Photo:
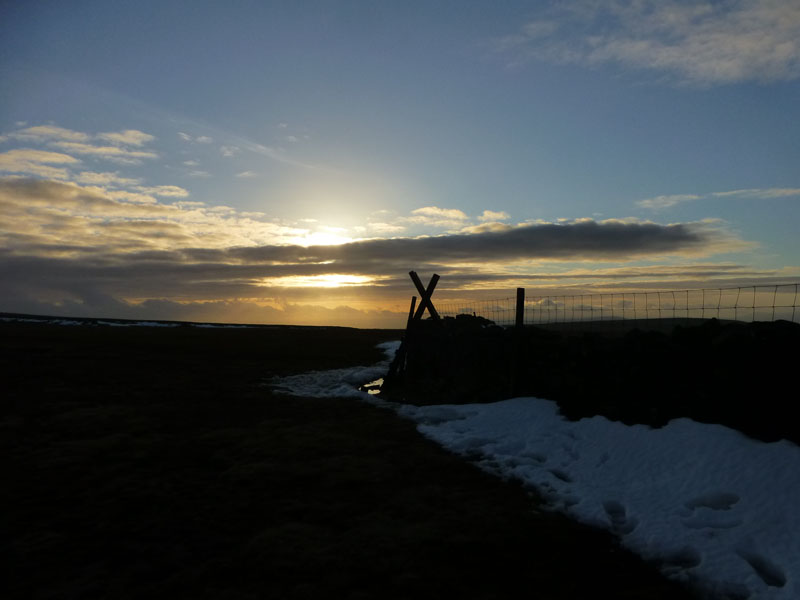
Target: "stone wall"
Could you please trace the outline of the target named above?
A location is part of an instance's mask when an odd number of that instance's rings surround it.
[[[724,424],[766,441],[784,438],[800,443],[800,427],[794,417],[798,395],[797,374],[799,366],[800,324],[787,322],[723,323],[713,319],[693,325],[677,325],[670,333],[635,329],[623,335],[605,335],[601,333],[560,333],[529,326],[520,330],[500,328],[483,319],[465,316],[434,321],[420,321],[407,335],[405,373],[385,385],[382,395],[417,404],[486,402],[527,395],[556,400],[565,416],[575,419],[599,414],[622,422],[660,426],[676,417],[687,417],[704,422]]]

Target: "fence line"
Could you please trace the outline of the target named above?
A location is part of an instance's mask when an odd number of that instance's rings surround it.
[[[800,323],[800,307],[798,303],[800,283],[722,288],[710,288],[658,291],[624,292],[576,295],[554,295],[529,297],[525,299],[523,321],[525,325],[542,325],[568,323],[629,322],[648,322],[657,324],[659,320],[708,319],[743,321],[768,321],[785,320]],[[516,317],[516,297],[458,302],[440,302],[436,305],[440,315],[454,317],[460,313],[484,317],[501,326],[514,326]]]

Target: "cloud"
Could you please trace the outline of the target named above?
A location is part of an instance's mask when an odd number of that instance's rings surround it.
[[[307,302],[299,303],[281,299],[266,305],[259,302],[242,300],[192,301],[176,301],[165,299],[152,299],[135,303],[122,301],[101,292],[85,290],[78,294],[80,300],[72,299],[52,303],[17,297],[1,307],[10,312],[76,317],[101,318],[118,318],[149,321],[154,320],[165,320],[206,323],[275,324],[311,326],[337,326],[367,328],[404,328],[407,318],[407,310],[359,309],[348,306],[337,306],[331,307]]]
[[[507,213],[499,211],[484,210],[477,220],[485,225],[470,225],[470,216],[458,209],[451,209],[434,206],[428,206],[412,210],[410,216],[397,218],[398,223],[403,224],[421,225],[427,227],[444,228],[452,231],[475,232],[485,232],[491,230],[504,229],[509,228],[497,222],[511,218]]]
[[[659,209],[669,208],[678,204],[701,199],[703,196],[692,194],[683,194],[681,195],[662,195],[637,201],[636,204],[644,208]]]
[[[465,213],[458,209],[444,209],[434,206],[424,207],[413,210],[412,214],[421,216],[425,218],[431,218],[438,219],[442,218],[450,220],[465,220],[468,218]]]
[[[369,240],[335,247],[331,249],[309,248],[302,253],[307,258],[313,257],[316,250],[324,261],[340,256],[353,259],[412,264],[434,261],[444,264],[501,262],[537,259],[564,260],[632,260],[638,257],[661,255],[700,255],[737,245],[735,241],[706,223],[691,223],[664,225],[648,222],[600,221],[583,220],[569,223],[525,226],[476,234],[454,234],[430,237]]]
[[[236,177],[241,178],[249,178],[256,177],[257,175],[258,174],[252,171],[244,171],[242,172],[238,173],[237,172]]]
[[[155,205],[158,201],[154,196],[142,189],[138,191],[118,190],[107,190],[97,187],[87,187],[86,190],[91,190],[103,195],[112,200],[122,200],[126,202],[131,202],[141,204],[146,204]]]
[[[127,145],[139,148],[144,144],[155,139],[152,135],[136,130],[125,130],[117,132],[109,132],[92,135],[52,125],[40,125],[25,128],[8,134],[5,138],[45,144],[74,154],[94,156],[125,164],[139,164],[143,158],[149,159],[158,157],[155,152],[123,147]],[[112,143],[112,146],[96,145],[92,143],[93,139]],[[48,176],[40,169],[35,173],[44,176]]]
[[[664,195],[637,201],[636,204],[641,207],[656,210],[666,209],[684,203],[701,200],[707,200],[715,198],[727,198],[755,200],[764,200],[780,198],[800,197],[800,188],[768,188],[766,189],[745,189],[717,192],[702,195],[692,194]]]
[[[199,143],[204,144],[208,144],[213,143],[214,139],[212,137],[203,135],[194,137],[184,132],[178,132],[178,136],[185,141]]]
[[[746,189],[712,193],[711,195],[717,197],[736,197],[754,199],[769,199],[791,197],[800,197],[800,188],[771,188],[769,189]]]
[[[97,137],[115,144],[141,146],[146,143],[153,141],[155,137],[149,134],[136,130],[123,130],[125,131],[100,133]]]
[[[261,155],[284,164],[305,169],[316,170],[336,171],[336,169],[303,162],[292,158],[284,149],[265,145],[229,132],[218,131],[216,137],[226,143],[219,148],[221,154],[226,157],[231,157],[241,152],[246,151]],[[178,136],[186,142],[212,143],[214,138],[207,136],[199,136],[195,137],[185,132],[177,132]]]
[[[66,179],[69,175],[67,169],[50,166],[54,164],[65,165],[73,165],[81,162],[77,159],[66,154],[32,149],[14,149],[0,154],[0,172],[19,173],[57,179]]]
[[[693,264],[654,265],[583,269],[571,269],[555,273],[541,274],[527,277],[528,280],[587,280],[598,279],[606,281],[611,280],[617,281],[634,279],[641,280],[650,280],[657,279],[663,283],[665,279],[680,278],[683,282],[692,279],[707,282],[714,278],[727,277],[760,277],[769,276],[774,277],[779,273],[774,270],[753,269],[739,264],[702,264]]]
[[[367,224],[367,229],[372,232],[380,235],[401,233],[406,230],[406,227],[398,224],[387,223],[383,222],[371,222]]]
[[[281,149],[270,147],[260,144],[247,143],[242,145],[248,150],[285,164],[306,169],[310,169],[315,170],[319,168],[314,165],[306,163],[293,159],[286,155]]]
[[[103,186],[127,186],[140,184],[141,180],[134,178],[121,177],[118,172],[81,172],[74,177],[74,180],[79,183]]]
[[[59,141],[51,143],[51,145],[76,154],[89,155],[125,164],[140,164],[141,159],[154,159],[158,157],[157,153],[151,151],[137,150],[131,150],[117,146],[97,146],[80,142]]]
[[[612,2],[600,3],[587,1],[556,4],[512,35],[495,40],[495,50],[509,56],[512,64],[518,65],[530,60],[589,66],[607,64],[662,73],[680,82],[704,85],[717,85],[756,81],[762,83],[793,80],[800,77],[800,6],[797,2],[777,0],[734,0],[716,3],[675,0],[644,0],[637,2]]]
[[[91,186],[83,189],[89,189],[116,199],[123,198],[131,201],[149,203],[155,203],[153,196],[183,198],[189,196],[189,191],[176,185],[143,186],[140,179],[123,177],[116,172],[92,172],[84,171],[70,177],[75,183],[84,184]],[[128,187],[129,191],[113,190],[118,187]]]
[[[299,241],[334,236],[341,240],[344,229],[318,227],[315,233],[245,216],[228,206],[207,206],[185,201],[173,204],[158,203],[154,197],[185,198],[189,192],[177,186],[136,186],[130,190],[108,190],[101,187],[21,178],[0,179],[0,205],[8,233],[26,233],[29,245],[52,243],[51,231],[63,221],[71,225],[58,236],[59,244],[85,247],[87,253],[93,252],[96,243],[108,248],[123,247],[127,250],[181,249],[159,238],[148,240],[105,236],[99,226],[120,221],[151,221],[177,225],[190,248],[214,249],[219,260],[251,263],[322,264],[348,272],[369,266],[369,274],[396,264],[400,270],[421,263],[455,264],[508,262],[534,260],[628,261],[649,256],[703,255],[744,248],[746,244],[723,231],[718,224],[710,222],[684,223],[666,225],[629,219],[597,221],[584,219],[569,222],[495,227],[488,223],[475,232],[412,238],[370,239],[335,245],[299,245]],[[425,215],[458,217],[460,212],[428,206],[421,212]],[[25,251],[25,246],[5,246],[16,251]]]
[[[16,253],[35,252],[31,248],[70,247],[72,255],[109,254],[171,249],[179,246],[214,248],[272,243],[295,243],[309,232],[305,229],[292,228],[238,214],[229,207],[211,207],[183,200],[174,204],[159,202],[156,197],[185,198],[189,192],[177,186],[136,186],[129,190],[113,190],[95,186],[83,186],[72,183],[19,178],[0,179],[0,220],[5,224],[0,236],[1,246]],[[169,236],[161,234],[148,237],[138,234],[146,227],[155,232],[159,224],[172,232]],[[134,231],[127,226],[135,222],[135,235],[122,235]]]
[[[178,186],[170,185],[160,185],[162,186],[140,187],[136,189],[144,193],[167,197],[186,197],[190,194],[187,190]]]
[[[396,278],[353,288],[268,287],[251,283],[257,280],[257,267],[216,264],[180,263],[180,256],[167,253],[140,255],[126,262],[81,261],[33,257],[4,257],[0,252],[0,311],[74,316],[246,323],[285,323],[311,325],[337,325],[363,327],[403,327],[407,314],[408,298],[414,291],[406,273],[398,273]],[[508,273],[497,275],[466,271],[445,273],[433,301],[441,309],[447,299],[460,298],[470,302],[495,299],[511,292],[521,282],[528,288],[528,298],[533,299],[537,295],[572,295],[586,293],[659,290],[682,289],[681,285],[696,286],[699,280],[721,286],[750,285],[759,281],[795,281],[800,269],[777,271],[758,271],[742,265],[681,264],[669,266],[627,267],[598,270],[575,269],[559,273],[543,273],[516,279]]]
[[[85,142],[91,140],[88,134],[67,129],[51,125],[44,125],[42,126],[35,126],[19,130],[9,135],[11,137],[27,141],[41,141],[56,140],[76,142]]]
[[[481,216],[478,217],[478,220],[482,222],[495,221],[502,221],[507,220],[511,217],[506,212],[502,211],[497,212],[489,210],[484,210]]]
[[[434,206],[429,206],[416,209],[411,212],[412,216],[400,219],[406,222],[424,226],[449,228],[458,227],[465,224],[469,218],[463,211],[456,209],[447,209]]]
[[[0,180],[0,311],[14,306],[65,307],[99,310],[102,305],[122,311],[148,302],[149,310],[183,303],[200,310],[202,302],[250,312],[256,304],[310,304],[345,315],[355,307],[379,304],[392,310],[399,297],[404,305],[410,291],[407,273],[410,269],[443,275],[440,292],[468,287],[486,290],[515,287],[515,281],[537,281],[547,284],[578,281],[651,281],[679,276],[681,268],[644,271],[632,263],[638,260],[662,262],[746,249],[752,246],[710,222],[662,224],[632,219],[595,221],[591,219],[518,225],[484,222],[467,231],[435,236],[378,238],[331,244],[347,232],[311,223],[308,229],[282,226],[259,213],[245,213],[228,206],[209,206],[185,199],[188,193],[178,186],[146,186],[129,182],[125,190],[106,187],[118,185],[117,174],[84,172],[84,180],[93,185],[11,177]],[[466,214],[454,209],[424,207],[411,216],[469,224]],[[690,276],[733,273],[744,277],[748,271],[709,265],[683,271]],[[372,233],[397,234],[403,225],[376,221],[369,226]],[[592,277],[593,267],[575,268],[575,263],[590,263],[605,269],[604,277]],[[220,312],[215,320],[231,320]],[[615,263],[616,272],[602,263]],[[279,312],[269,318],[290,317]]]
[[[478,234],[482,233],[499,232],[507,231],[513,228],[511,225],[495,222],[488,222],[477,225],[466,226],[460,229],[460,233]]]

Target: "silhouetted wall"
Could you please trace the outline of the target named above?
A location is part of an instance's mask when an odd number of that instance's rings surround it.
[[[533,327],[506,330],[478,317],[444,318],[441,322],[420,321],[407,336],[407,356],[404,376],[381,393],[413,403],[461,403],[494,401],[516,396],[534,396],[557,401],[563,414],[570,419],[599,415],[631,424],[640,423],[658,427],[679,416],[730,426],[759,439],[771,441],[784,438],[800,443],[800,427],[795,418],[800,324],[788,322],[723,323],[713,319],[694,325],[677,325],[670,333],[635,329],[625,334],[605,335],[599,332],[565,333]]]

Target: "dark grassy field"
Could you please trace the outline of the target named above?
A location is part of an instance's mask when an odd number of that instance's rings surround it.
[[[372,363],[382,358],[375,344],[399,337],[399,332],[325,328],[224,329],[66,326],[0,322],[2,393],[0,404],[0,451],[3,483],[0,487],[0,594],[4,598],[445,598],[682,598],[692,595],[617,546],[611,536],[537,509],[537,499],[517,485],[495,479],[419,435],[412,424],[387,411],[353,400],[324,400],[273,395],[264,382],[273,375]]]

